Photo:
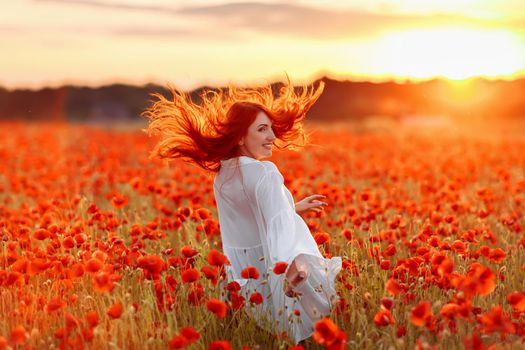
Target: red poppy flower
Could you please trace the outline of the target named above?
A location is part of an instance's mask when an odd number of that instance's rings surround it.
[[[66,312],[65,317],[66,329],[69,331],[78,327],[80,323],[78,319],[74,316],[71,314]]]
[[[346,333],[340,330],[334,322],[328,318],[323,318],[315,323],[313,337],[316,342],[322,345],[328,346],[332,346],[336,344],[342,344],[347,337]]]
[[[321,245],[326,243],[330,241],[330,236],[328,233],[324,232],[319,232],[314,235],[314,239],[318,245]]]
[[[406,327],[404,326],[399,326],[396,331],[396,336],[399,338],[403,337],[406,333]]]
[[[107,309],[107,314],[110,318],[115,319],[120,318],[123,308],[121,303],[116,303]]]
[[[353,233],[352,231],[348,229],[344,229],[341,233],[341,235],[345,237],[347,240],[351,241],[353,237]]]
[[[74,239],[77,245],[78,246],[82,245],[87,239],[87,235],[83,234],[76,234],[74,237]]]
[[[201,271],[205,276],[207,279],[211,280],[214,285],[217,283],[219,271],[217,267],[215,266],[203,266],[201,269]]]
[[[27,269],[27,273],[29,276],[33,276],[38,274],[48,269],[51,264],[47,261],[45,259],[39,258],[35,258],[29,262]]]
[[[374,323],[378,326],[386,326],[395,324],[395,321],[390,311],[386,308],[382,306],[380,310],[378,311],[374,317]]]
[[[170,341],[168,346],[172,349],[180,349],[185,347],[197,341],[200,337],[200,333],[192,327],[183,327],[180,332],[182,334],[174,336]]]
[[[499,332],[503,334],[508,333],[512,334],[516,332],[516,329],[510,318],[503,310],[502,305],[496,305],[491,310],[484,314],[479,316],[479,321],[482,326],[482,333],[488,333]]]
[[[4,286],[10,286],[16,283],[19,283],[23,281],[22,274],[19,272],[10,272],[5,275],[3,283]]]
[[[211,265],[217,266],[219,267],[225,265],[230,265],[230,263],[227,257],[218,251],[214,249],[213,249],[209,252],[208,257],[208,263]]]
[[[99,319],[98,313],[95,311],[90,311],[86,313],[86,320],[89,327],[93,328],[97,326]]]
[[[245,298],[241,295],[240,295],[236,292],[232,292],[230,297],[231,301],[231,305],[234,310],[238,310],[244,307],[245,303]]]
[[[79,278],[83,276],[85,271],[84,266],[84,265],[80,263],[76,263],[72,265],[70,271],[70,277],[77,278]]]
[[[453,272],[454,265],[453,262],[450,258],[443,254],[437,254],[433,256],[431,261],[432,265],[432,272],[442,277],[448,275]]]
[[[385,297],[381,299],[381,305],[385,307],[386,309],[391,310],[394,304],[394,300],[390,298],[386,297]]]
[[[400,284],[395,279],[391,278],[386,282],[386,289],[391,295],[395,296],[402,292],[403,290]]]
[[[478,333],[474,333],[471,337],[464,337],[463,342],[465,350],[482,350],[486,349],[486,348],[481,338]]]
[[[239,283],[235,281],[233,281],[229,283],[228,284],[226,287],[227,290],[231,292],[236,292],[240,290],[241,288]]]
[[[432,314],[431,306],[430,302],[426,301],[420,301],[416,306],[412,308],[410,315],[410,320],[413,324],[417,326],[421,326],[425,325],[425,323],[431,319],[433,315]]]
[[[496,275],[489,269],[476,262],[471,264],[468,271],[466,276],[459,286],[459,289],[464,291],[467,295],[478,294],[483,295],[487,295],[491,293],[495,289]]]
[[[227,305],[222,301],[214,298],[213,298],[209,300],[207,304],[207,308],[210,312],[214,313],[217,317],[222,318],[226,316],[228,309]]]
[[[162,270],[163,271],[166,267],[166,263],[157,255],[150,255],[148,256],[140,257],[137,261],[137,266],[145,270],[149,273],[154,276],[158,276]]]
[[[188,326],[181,329],[181,335],[185,337],[191,343],[195,342],[196,341],[200,338],[200,333],[192,327]]]
[[[232,350],[232,346],[231,345],[228,341],[224,340],[216,340],[209,344],[209,345],[207,350]]]
[[[498,264],[500,264],[506,258],[507,254],[500,248],[495,248],[497,249],[492,249],[489,254],[488,259]]]
[[[88,206],[87,213],[92,214],[93,214],[99,211],[99,210],[95,204],[93,203],[92,203]]]
[[[194,268],[191,268],[184,270],[181,274],[182,281],[185,283],[190,283],[194,282],[198,280],[200,276],[200,272],[196,269]]]
[[[507,295],[507,300],[508,302],[512,307],[515,311],[524,312],[525,312],[525,294],[520,292],[514,292]]]
[[[11,343],[15,345],[19,345],[24,344],[27,338],[27,333],[25,329],[22,325],[19,325],[13,329],[10,334],[9,338]]]
[[[464,242],[463,242],[459,240],[455,240],[452,244],[452,248],[455,249],[453,250],[460,254],[464,254],[466,252],[467,248]]]
[[[128,203],[129,200],[127,196],[119,194],[117,194],[112,198],[111,203],[113,206],[114,207],[118,209],[125,207]]]
[[[211,213],[208,209],[204,208],[200,208],[196,210],[196,212],[198,216],[201,220],[207,220],[205,219],[211,218]]]
[[[11,268],[13,272],[26,273],[29,262],[29,260],[25,258],[18,258],[11,266]]]
[[[259,279],[260,276],[258,271],[257,268],[253,266],[249,266],[241,271],[241,277],[247,279]]]
[[[450,319],[454,319],[456,316],[458,312],[459,307],[457,304],[453,303],[448,303],[444,305],[443,305],[440,311],[440,315]]]
[[[82,336],[85,342],[90,342],[93,340],[94,336],[94,332],[92,328],[85,328],[83,329],[82,330]]]
[[[85,266],[85,270],[90,273],[94,273],[99,271],[99,270],[103,268],[104,265],[103,262],[96,258],[92,258],[87,262]]]
[[[60,327],[62,328],[58,328],[54,333],[54,337],[58,339],[63,339],[64,337],[64,333],[65,335],[66,331],[64,327]]]
[[[50,237],[51,235],[51,233],[46,229],[39,229],[36,231],[35,232],[33,237],[37,240],[44,240]]]
[[[69,236],[62,241],[62,246],[67,249],[71,249],[76,246],[76,243],[73,237]]]
[[[187,258],[191,258],[198,254],[198,251],[190,246],[191,245],[186,245],[181,248],[181,253]]]
[[[370,192],[365,190],[366,191],[364,191],[360,193],[359,194],[359,200],[362,201],[368,201],[370,198]]]
[[[286,270],[288,266],[289,265],[285,262],[277,262],[274,267],[273,270],[274,273],[278,275],[283,274]]]
[[[102,271],[95,274],[92,279],[94,289],[99,292],[109,292],[113,290],[115,286],[115,282],[118,278],[116,275],[107,273]]]
[[[47,313],[51,313],[52,312],[60,309],[65,308],[66,305],[60,298],[56,297],[56,298],[51,299],[44,308],[44,309]]]
[[[263,298],[262,294],[258,292],[255,292],[251,294],[250,298],[250,302],[257,305],[261,304],[263,302]]]
[[[392,243],[387,246],[388,247],[384,250],[383,255],[386,257],[391,257],[395,255],[397,251],[395,245]]]
[[[182,335],[177,335],[173,337],[168,343],[170,349],[180,349],[184,348],[189,345],[189,343],[187,339]]]
[[[97,251],[93,252],[92,256],[97,259],[104,263],[106,262],[108,258],[108,254],[103,251],[99,250],[95,250]]]

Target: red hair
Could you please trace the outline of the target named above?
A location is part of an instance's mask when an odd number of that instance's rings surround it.
[[[320,82],[317,88],[303,86],[297,93],[289,81],[280,88],[278,96],[274,97],[271,86],[256,88],[229,88],[226,92],[205,90],[201,94],[202,103],[194,103],[188,93],[179,92],[168,86],[173,98],[169,100],[157,93],[151,95],[159,99],[141,114],[150,120],[146,131],[150,134],[161,134],[161,139],[152,151],[150,156],[166,160],[180,158],[194,163],[204,169],[216,172],[220,169],[220,161],[240,155],[238,143],[261,110],[272,120],[272,128],[276,138],[275,146],[280,149],[288,149],[303,146],[306,142],[306,136],[302,127],[302,122],[306,113],[320,96],[324,88],[324,83]]]

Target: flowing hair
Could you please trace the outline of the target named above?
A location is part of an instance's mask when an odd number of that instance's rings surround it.
[[[289,80],[279,88],[278,94],[274,95],[271,85],[257,88],[239,88],[231,87],[226,90],[204,90],[200,95],[200,103],[193,102],[189,93],[176,91],[172,86],[168,85],[173,99],[167,99],[159,93],[152,94],[157,100],[141,114],[150,120],[146,132],[150,135],[160,133],[161,137],[149,157],[169,160],[179,158],[193,163],[208,171],[217,172],[220,168],[220,161],[240,155],[238,143],[261,110],[272,120],[272,128],[276,137],[275,146],[279,149],[293,149],[306,145],[307,139],[302,124],[305,115],[320,96],[324,88],[324,82],[319,82],[317,88],[304,86],[296,90]]]

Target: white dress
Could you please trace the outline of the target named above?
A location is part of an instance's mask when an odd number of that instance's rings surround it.
[[[323,257],[305,222],[295,211],[295,205],[292,195],[284,185],[282,176],[276,166],[270,161],[259,161],[249,157],[242,156],[221,161],[221,168],[214,179],[214,192],[217,205],[224,254],[229,258],[231,265],[226,267],[228,282],[235,281],[241,285],[241,293],[246,299],[245,311],[257,320],[259,326],[276,333],[286,332],[298,342],[311,336],[315,322],[330,313],[332,307],[338,299],[334,286],[336,276],[341,269],[341,257],[327,259]],[[293,299],[285,295],[283,287],[285,273],[277,275],[272,271],[276,263],[283,261],[290,266],[294,259],[299,266],[308,271],[307,280],[294,289],[303,295]],[[260,274],[259,280],[241,278],[241,271],[249,266],[255,266]],[[263,294],[263,303],[253,306],[249,301],[249,297],[255,290]]]

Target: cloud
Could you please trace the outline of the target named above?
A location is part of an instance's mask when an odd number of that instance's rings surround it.
[[[75,5],[79,5],[109,9],[122,10],[134,10],[169,13],[170,12],[175,12],[178,10],[176,8],[154,5],[147,5],[128,2],[113,2],[101,0],[34,0],[32,1],[43,3],[58,3]]]
[[[273,4],[246,2],[211,6],[191,7],[180,10],[179,12],[191,16],[204,16],[214,21],[216,25],[238,29],[247,29],[272,35],[279,34],[311,39],[341,39],[359,36],[367,37],[371,35],[395,29],[424,27],[447,23],[471,23],[479,21],[459,16],[443,15],[422,16],[408,15],[397,15],[379,14],[361,11],[342,11],[328,10],[305,6],[284,4]]]
[[[276,35],[289,36],[302,39],[319,39],[317,40],[368,38],[373,35],[394,31],[413,30],[443,26],[458,26],[462,27],[504,29],[516,32],[523,30],[523,25],[525,18],[517,19],[495,19],[479,18],[449,14],[433,14],[423,15],[392,13],[376,13],[364,11],[324,9],[302,5],[252,2],[230,3],[220,5],[187,7],[180,10],[184,15],[206,18],[216,26],[233,30],[248,30],[275,37]]]
[[[155,35],[184,36],[191,35],[200,36],[215,32],[211,37],[218,39],[231,39],[246,31],[274,37],[278,35],[302,39],[332,40],[365,37],[394,30],[414,29],[441,26],[460,26],[493,27],[515,30],[519,29],[514,21],[493,20],[446,14],[420,15],[370,13],[365,11],[325,9],[298,4],[252,2],[228,3],[223,4],[179,7],[131,2],[113,2],[101,0],[37,0],[41,2],[65,3],[110,9],[152,12],[187,19],[205,19],[207,28],[188,28],[181,29],[159,28],[141,28],[140,26],[114,31],[115,34],[134,35]]]
[[[133,36],[181,36],[194,35],[196,31],[182,29],[178,28],[154,27],[142,27],[134,26],[136,27],[121,28],[112,30],[111,32],[116,35]]]
[[[200,29],[191,29],[171,28],[159,26],[143,26],[135,25],[137,26],[107,30],[105,31],[115,35],[137,37],[141,36],[146,37],[169,37],[190,39],[199,39],[230,40],[234,38],[235,36],[229,33],[219,32],[212,32]]]

